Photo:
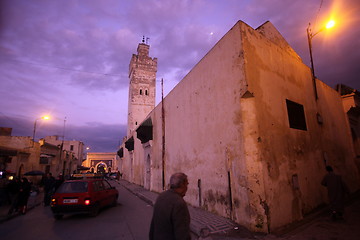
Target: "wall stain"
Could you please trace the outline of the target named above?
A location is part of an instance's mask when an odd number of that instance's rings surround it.
[[[231,218],[230,213],[231,213],[230,208],[230,197],[228,191],[225,196],[224,194],[218,192],[218,191],[209,190],[205,192],[205,194],[203,202],[203,208],[208,211],[215,213],[216,213],[215,208],[215,206],[219,204],[222,205],[226,206],[226,212],[229,218],[230,216]],[[238,207],[239,206],[239,202],[237,199],[235,204],[234,202],[234,205]]]
[[[265,214],[267,218],[267,228],[269,232],[270,229],[270,209],[266,201],[267,200],[262,200],[261,196],[259,196],[260,204],[263,208],[265,212]],[[261,221],[262,219],[261,224],[262,222],[261,227],[265,227],[263,226],[264,224],[264,220],[262,216],[261,217]]]

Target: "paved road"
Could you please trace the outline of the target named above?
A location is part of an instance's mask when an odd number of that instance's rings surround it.
[[[152,211],[152,207],[128,191],[118,184],[113,183],[118,189],[120,194],[117,207],[104,209],[97,217],[90,217],[86,215],[69,215],[58,221],[53,218],[51,211],[49,207],[39,206],[28,212],[26,215],[17,217],[0,224],[0,240],[6,240],[20,239],[23,240],[31,239],[42,240],[55,240],[59,239],[74,240],[84,239],[88,240],[109,239],[122,239],[131,240],[148,239],[148,234]]]

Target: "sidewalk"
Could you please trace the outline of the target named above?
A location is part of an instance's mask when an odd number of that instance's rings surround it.
[[[191,218],[190,228],[192,232],[199,237],[202,230],[205,234],[205,235],[219,233],[226,233],[235,230],[237,231],[242,230],[242,236],[252,237],[254,235],[244,228],[226,218],[222,217],[216,215],[199,208],[188,206]],[[153,206],[155,203],[156,199],[159,194],[145,189],[141,186],[134,184],[122,179],[119,179],[118,183],[137,196],[149,204]],[[203,239],[213,239],[208,237]]]
[[[31,194],[28,200],[27,211],[29,211],[35,207],[40,205],[42,202],[43,198],[43,194],[40,190],[40,194],[35,192]],[[19,212],[15,212],[11,214],[13,215],[8,216],[8,211],[10,207],[10,205],[9,204],[5,204],[0,206],[0,224],[3,222],[18,216],[22,216],[21,215]]]
[[[209,240],[232,240],[241,239],[245,240],[250,239],[273,240],[302,240],[306,239],[313,240],[358,240],[360,235],[360,191],[352,196],[346,207],[343,220],[332,221],[326,207],[307,216],[300,222],[293,224],[281,232],[270,234],[253,233],[226,218],[221,217],[198,208],[188,206],[191,218],[190,228],[193,233],[199,236],[201,231],[205,232],[205,236],[198,239]],[[137,196],[149,204],[154,206],[158,194],[147,190],[140,186],[130,183],[126,180],[120,179],[118,183]]]

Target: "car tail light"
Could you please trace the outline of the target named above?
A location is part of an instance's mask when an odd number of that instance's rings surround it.
[[[91,201],[90,203],[90,199],[85,199],[85,205],[90,205]]]
[[[57,203],[55,198],[52,198],[51,201],[51,206],[55,206]]]

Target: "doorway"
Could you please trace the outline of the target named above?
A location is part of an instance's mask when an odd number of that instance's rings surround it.
[[[148,154],[146,159],[145,166],[145,179],[144,188],[150,190],[151,176],[151,159],[149,154]]]

